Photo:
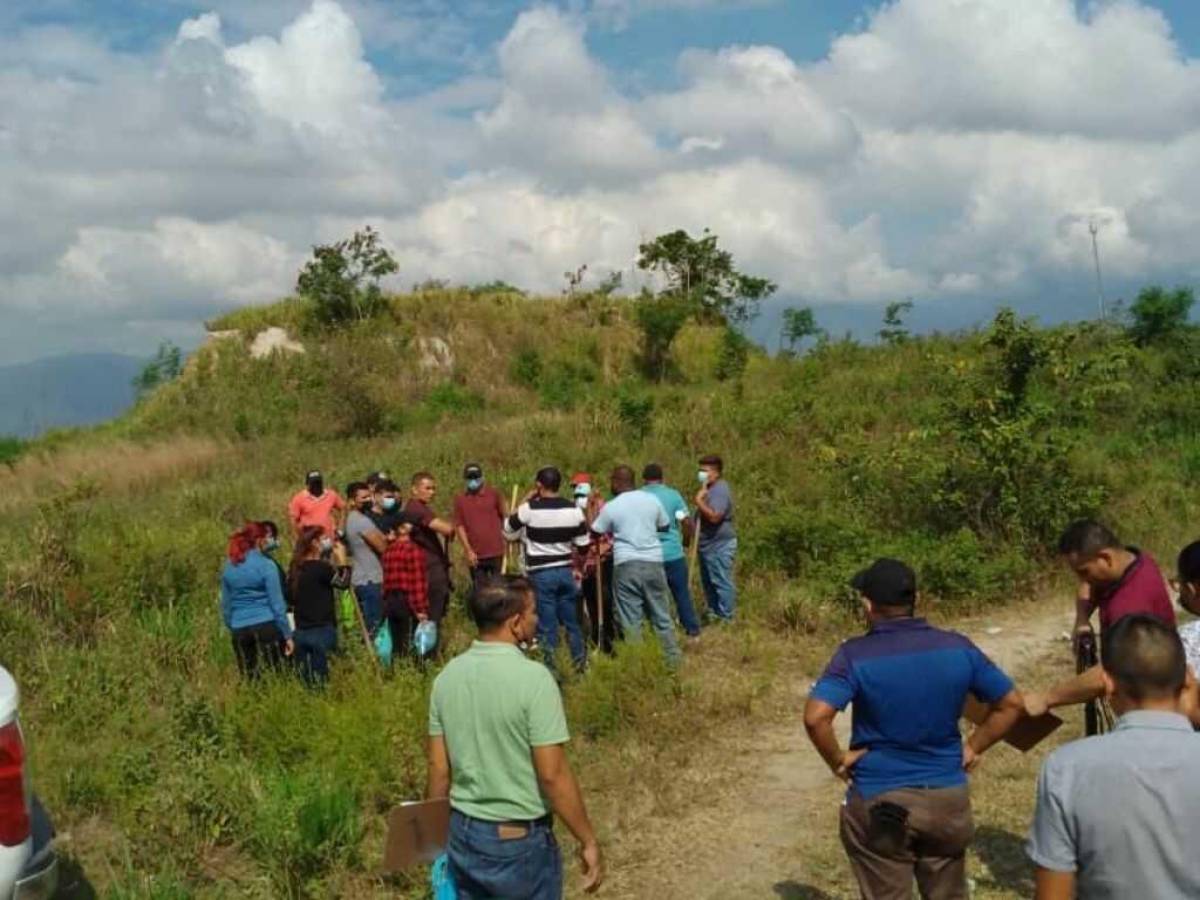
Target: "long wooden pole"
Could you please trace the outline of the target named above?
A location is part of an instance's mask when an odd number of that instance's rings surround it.
[[[699,599],[696,587],[696,581],[698,577],[698,550],[700,534],[701,513],[697,511],[693,524],[691,543],[689,550],[690,559],[688,576],[689,582],[689,592],[692,596],[694,608],[698,606]],[[707,609],[707,605],[700,608]],[[708,599],[703,598],[706,604]]]
[[[605,615],[604,604],[604,586],[603,559],[599,552],[600,547],[598,542],[596,563],[595,584],[597,615],[597,642],[602,652],[605,643],[604,636]]]
[[[505,552],[502,561],[502,574],[507,574],[515,567],[511,561],[514,546],[513,542],[507,542],[505,546]],[[508,512],[510,516],[516,512],[516,507],[518,496],[518,485],[514,484],[512,487],[511,500]]]

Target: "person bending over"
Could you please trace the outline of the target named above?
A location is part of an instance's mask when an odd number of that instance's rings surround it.
[[[1118,619],[1131,614],[1151,615],[1173,628],[1176,618],[1166,583],[1157,564],[1149,554],[1121,543],[1110,529],[1093,520],[1080,520],[1069,525],[1060,538],[1058,548],[1060,555],[1079,580],[1076,602],[1075,638],[1092,632],[1091,620],[1093,613],[1098,609],[1102,640],[1105,632]],[[1030,692],[1025,695],[1026,711],[1031,716],[1037,717],[1055,707],[1086,702],[1103,696],[1104,686],[1100,666],[1095,666],[1042,692]]]

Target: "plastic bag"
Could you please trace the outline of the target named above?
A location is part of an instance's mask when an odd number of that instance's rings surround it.
[[[340,593],[337,615],[338,623],[343,630],[358,630],[356,602],[351,590],[345,590]]]
[[[444,852],[434,862],[431,869],[431,886],[433,894],[433,900],[457,900],[457,889],[450,871],[447,856]]]
[[[392,664],[394,645],[389,625],[385,620],[379,629],[374,639],[374,647],[377,654],[382,665],[386,667]]]
[[[412,642],[413,651],[419,658],[423,658],[431,654],[438,644],[438,631],[436,622],[427,619],[417,625]]]

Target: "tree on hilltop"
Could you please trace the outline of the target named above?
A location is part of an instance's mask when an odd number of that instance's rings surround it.
[[[681,229],[660,236],[639,246],[638,269],[659,273],[666,281],[665,289],[656,294],[645,290],[638,304],[637,320],[643,334],[642,363],[647,377],[660,381],[672,371],[671,346],[689,316],[703,324],[738,326],[754,318],[762,301],[775,292],[777,286],[768,279],[748,275],[737,270],[731,253],[718,247],[718,238],[706,228],[698,239]]]
[[[398,271],[398,265],[390,252],[381,245],[379,233],[368,226],[348,239],[332,244],[314,246],[312,258],[299,273],[296,290],[298,295],[311,303],[316,320],[323,326],[336,327],[377,315],[386,305],[379,283],[382,278]]]

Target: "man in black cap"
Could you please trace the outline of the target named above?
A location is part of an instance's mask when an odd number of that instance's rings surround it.
[[[935,628],[914,615],[917,593],[915,574],[898,560],[880,559],[850,582],[860,595],[871,627],[867,634],[844,642],[810,693],[803,716],[809,737],[832,771],[849,785],[841,816],[841,837],[863,897],[908,896],[915,877],[923,897],[967,897],[965,853],[974,833],[966,778],[982,754],[1004,735],[1022,716],[1023,702],[1012,681],[965,636]],[[990,707],[987,717],[964,742],[957,725],[969,694]],[[842,751],[833,727],[835,715],[853,702],[853,728],[849,751]]]
[[[455,529],[472,575],[472,583],[476,585],[481,577],[500,575],[506,544],[502,532],[504,518],[507,514],[504,501],[499,492],[485,482],[483,470],[478,463],[468,463],[463,472],[466,490],[454,499],[453,514]]]

